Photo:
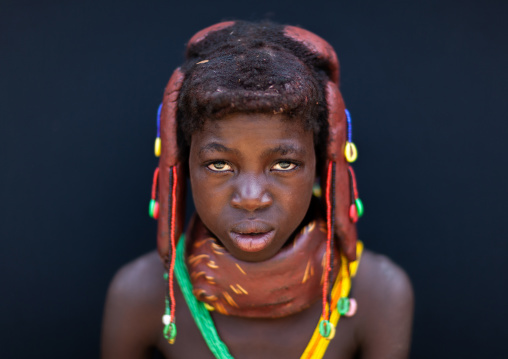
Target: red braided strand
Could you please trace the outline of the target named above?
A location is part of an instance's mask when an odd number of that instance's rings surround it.
[[[152,194],[151,198],[154,199],[156,199],[156,194],[157,186],[159,171],[159,167],[157,167],[154,172],[152,188]]]
[[[355,173],[352,167],[353,166],[349,166],[350,173],[351,173],[353,188],[355,199],[358,198],[358,194],[356,182],[356,178]]]
[[[175,233],[176,207],[176,195],[177,179],[177,175],[176,166],[172,166],[173,178],[172,194],[171,219],[171,231],[170,235],[171,245],[171,260],[169,274],[169,290],[171,305],[170,313],[172,322],[176,321],[175,320],[175,307],[174,288],[173,284],[174,274],[174,268],[176,256],[176,248],[174,235]]]
[[[331,241],[333,234],[331,226],[332,218],[332,208],[330,200],[330,192],[332,172],[332,161],[330,161],[328,167],[327,179],[326,184],[326,193],[327,221],[327,236],[326,259],[326,264],[324,269],[325,273],[324,281],[323,285],[322,302],[322,316],[324,320],[328,320],[328,312],[326,309],[328,288],[329,284],[330,261],[331,249]]]

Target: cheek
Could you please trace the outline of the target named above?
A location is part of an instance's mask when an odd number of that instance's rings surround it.
[[[206,213],[201,213],[203,208],[207,208],[209,205],[209,203],[213,203],[212,199],[213,195],[211,191],[207,190],[207,185],[206,178],[203,173],[198,162],[193,154],[192,147],[191,145],[191,152],[189,160],[189,175],[192,195],[194,203],[196,210],[200,216]]]
[[[201,219],[206,222],[209,218],[211,222],[217,222],[217,217],[220,217],[224,206],[227,202],[229,197],[226,191],[224,191],[223,186],[218,185],[215,181],[211,180],[202,169],[194,169],[190,177],[192,194],[196,210]]]
[[[284,209],[288,221],[291,222],[291,226],[298,226],[305,216],[309,208],[312,196],[312,190],[314,182],[314,168],[310,168],[301,178],[296,179],[290,183],[286,183],[275,190],[276,202],[280,203]]]
[[[279,201],[285,203],[285,206],[293,206],[301,203],[305,203],[311,194],[312,190],[312,184],[304,182],[299,182],[301,183],[296,183],[289,187],[281,188],[277,189],[279,193],[275,196],[279,197]]]
[[[191,169],[192,174],[190,175],[191,190],[194,202],[196,209],[199,213],[202,208],[206,208],[209,204],[213,203],[212,198],[213,198],[213,194],[208,187],[202,175],[199,175],[196,170],[192,171]]]

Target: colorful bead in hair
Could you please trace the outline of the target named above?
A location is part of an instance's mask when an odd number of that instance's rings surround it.
[[[161,103],[158,108],[157,115],[157,135],[154,146],[154,152],[156,157],[160,157],[161,151],[161,147],[160,128],[160,118],[162,106],[162,103]]]
[[[159,173],[159,169],[157,166],[154,173],[152,186],[151,199],[149,205],[149,214],[151,218],[158,219],[159,215],[159,204],[157,200],[157,193],[158,181]]]
[[[355,145],[352,141],[352,128],[351,117],[349,112],[346,108],[345,111],[347,119],[347,140],[344,152],[346,160],[350,163],[354,162],[357,159],[358,155],[357,149]]]
[[[351,203],[349,211],[349,217],[353,223],[357,222],[359,218],[363,215],[364,211],[363,203],[362,202],[358,195],[358,193],[355,174],[352,167],[348,166],[348,171],[350,179]]]

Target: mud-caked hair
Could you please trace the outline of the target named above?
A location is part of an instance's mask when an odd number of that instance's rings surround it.
[[[305,128],[313,131],[318,160],[322,155],[328,131],[325,85],[329,78],[327,64],[304,46],[283,35],[284,27],[270,22],[254,23],[238,21],[231,26],[208,34],[204,39],[188,47],[185,62],[181,68],[185,76],[178,100],[178,111],[177,115],[180,155],[187,159],[191,135],[202,128],[205,120],[217,120],[225,116],[236,113],[260,113],[281,114],[290,120],[302,121]]]

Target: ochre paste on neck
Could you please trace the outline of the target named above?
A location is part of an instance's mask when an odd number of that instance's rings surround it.
[[[274,318],[291,315],[308,307],[321,297],[326,249],[326,222],[321,219],[313,219],[296,235],[293,241],[283,247],[274,257],[262,262],[249,262],[241,261],[232,256],[206,228],[196,215],[190,224],[187,235],[186,251],[187,255],[186,262],[193,287],[193,292],[197,299],[209,305],[222,314],[245,317]],[[333,248],[333,271],[329,282],[333,283],[339,267],[339,252]]]

